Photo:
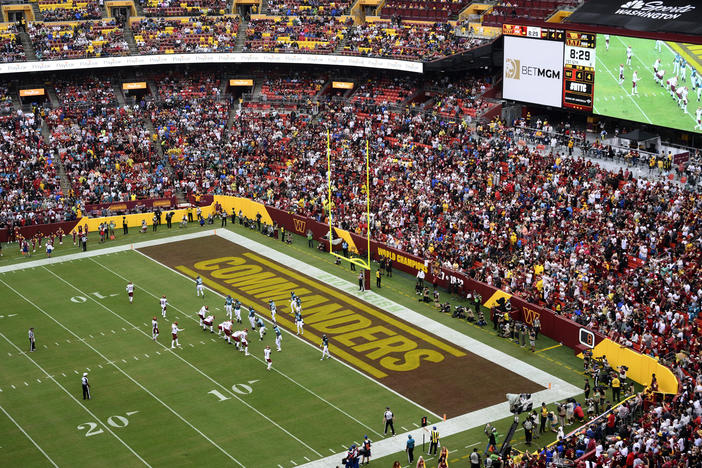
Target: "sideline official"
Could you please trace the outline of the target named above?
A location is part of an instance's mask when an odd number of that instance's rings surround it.
[[[386,410],[384,413],[383,419],[385,424],[384,433],[387,434],[388,428],[388,427],[391,429],[393,437],[395,435],[394,424],[394,415],[388,406],[387,408],[386,406]]]
[[[28,336],[30,344],[30,352],[36,351],[35,350],[35,339],[34,328],[30,328],[28,332]]]
[[[84,400],[88,399],[89,400],[91,399],[90,390],[90,385],[88,379],[88,374],[87,372],[83,374],[82,381],[83,398]]]
[[[430,454],[436,455],[437,453],[438,446],[439,440],[439,432],[436,428],[436,426],[434,426],[430,434],[430,446],[428,454],[432,455]]]

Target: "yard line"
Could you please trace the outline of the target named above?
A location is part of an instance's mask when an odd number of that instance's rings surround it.
[[[54,467],[58,468],[58,466],[49,456],[32,438],[0,404],[0,409],[17,427],[32,443],[47,459]]]
[[[379,436],[383,436],[381,434],[369,426],[365,424],[348,413],[314,392],[284,373],[273,367],[272,370],[315,397],[371,432]],[[93,258],[90,258],[91,261],[120,278],[126,281],[127,279],[112,269],[108,268]],[[185,314],[187,318],[197,323],[198,320],[177,307],[172,305],[174,310],[179,311]],[[139,288],[152,297],[157,298],[159,297],[152,293],[145,288],[141,287]],[[268,323],[272,325],[273,321],[261,314],[257,314]],[[255,359],[264,364],[264,360],[252,354]],[[188,278],[185,275],[167,267],[171,271]],[[218,292],[210,290],[213,294],[225,297]],[[304,343],[309,344],[304,340],[296,336],[295,337]],[[248,308],[242,305],[242,309],[248,312]],[[150,259],[147,255],[146,257]]]
[[[150,391],[133,378],[117,365],[113,363],[112,365],[122,374],[157,401],[182,421],[185,423],[228,457],[243,468],[245,466],[208,437]],[[72,335],[78,337],[76,334],[25,296],[1,279],[0,282],[2,283],[16,294]],[[72,287],[86,297],[90,297],[89,295],[79,290],[52,272],[47,267],[42,267],[49,273],[63,282]],[[88,343],[84,344],[92,350],[102,358],[107,361],[107,357]],[[99,304],[96,300],[91,298],[94,301]]]
[[[319,456],[323,456],[320,453],[256,408],[241,398],[234,392],[211,377],[203,371],[175,352],[171,354],[179,359],[201,375],[219,387],[256,413],[265,419],[305,447]],[[112,310],[72,284],[62,278],[47,268],[43,267],[46,271],[78,292],[112,314],[116,317],[133,326],[128,320]],[[140,329],[135,327],[143,335],[151,339],[151,335]],[[220,449],[236,462],[243,467],[244,466],[222,449]],[[158,343],[163,348],[168,350],[168,346]],[[0,280],[1,283],[8,285],[4,281]],[[58,323],[55,319],[51,319]],[[178,415],[179,418],[183,418]]]
[[[63,386],[57,381],[50,374],[28,355],[24,356],[30,361],[48,377],[75,402],[80,406],[106,430],[112,435],[134,455],[145,465],[151,467],[151,465],[147,462],[138,454],[125,442],[111,430],[109,426],[104,423],[89,409],[77,399]],[[12,346],[19,350],[19,348],[4,335],[0,331],[0,336]],[[4,281],[0,280],[4,284],[9,287]]]

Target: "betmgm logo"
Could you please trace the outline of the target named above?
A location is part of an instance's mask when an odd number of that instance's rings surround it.
[[[518,59],[507,58],[505,61],[505,77],[508,78],[518,80],[520,79],[520,60]]]
[[[522,65],[520,59],[506,58],[505,61],[505,77],[510,79],[519,80],[525,77],[543,78],[561,80],[561,70],[526,65]]]

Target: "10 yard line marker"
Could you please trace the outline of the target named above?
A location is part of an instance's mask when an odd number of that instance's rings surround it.
[[[54,467],[58,468],[58,466],[49,456],[32,438],[17,422],[0,404],[0,409],[17,427],[32,443],[45,457]]]

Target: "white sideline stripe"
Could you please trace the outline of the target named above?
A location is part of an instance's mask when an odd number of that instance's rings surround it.
[[[113,362],[112,366],[131,381],[157,401],[163,406],[185,423],[228,457],[243,468],[245,466],[242,464],[183,417],[155,395],[128,374]],[[79,338],[75,333],[53,317],[29,299],[0,279],[3,284],[50,319],[72,335]],[[48,272],[55,277],[87,297],[90,297],[75,287],[52,272],[47,267],[42,267]],[[84,341],[84,344],[97,354],[104,360],[108,361],[107,357],[88,343]],[[99,304],[99,302],[91,297],[91,300]]]
[[[129,250],[151,246],[162,245],[168,243],[214,235],[211,228],[210,230],[176,236],[157,239],[112,247],[102,248],[95,250],[65,255],[58,257],[47,258],[35,260],[20,264],[7,265],[0,267],[0,273],[3,273],[27,269],[48,265],[61,263],[98,256],[127,251]]]
[[[320,456],[322,455],[260,411],[239,397],[235,393],[212,378],[197,367],[176,353],[171,353],[194,370],[233,396],[239,401],[261,416],[313,452]],[[99,306],[103,308],[115,316],[129,324],[142,334],[151,339],[151,335],[136,327],[126,319],[78,288],[57,275],[47,268],[42,267],[48,272],[83,295],[89,298]],[[243,467],[245,466],[208,438],[178,414],[174,412],[180,418],[194,429],[239,465]],[[169,348],[161,343],[157,343],[166,350]],[[6,283],[0,279],[0,282]],[[157,400],[159,399],[152,394]]]
[[[427,413],[439,419],[441,418],[439,415],[413,401],[391,388],[367,375],[358,369],[341,360],[334,358],[336,362],[340,363],[356,373],[397,396]],[[155,259],[135,249],[134,251],[151,261],[158,264],[168,270],[189,280],[193,280],[191,278],[181,272],[171,268]],[[318,348],[313,344],[296,335],[289,335],[299,340],[317,352],[319,352]],[[210,289],[205,288],[215,294],[224,297],[224,295]],[[262,316],[264,320],[270,321],[266,317]],[[245,308],[242,304],[242,308]]]
[[[287,375],[274,367],[271,369],[320,400],[363,427],[379,436],[381,434],[363,423],[345,411],[325,399]],[[107,271],[124,280],[126,280],[126,278],[119,274],[113,269],[108,268],[94,259],[89,259]],[[189,319],[197,323],[198,323],[198,320],[175,306],[173,306],[173,309],[182,312]],[[157,299],[159,297],[141,286],[140,286],[140,290]],[[261,314],[257,314],[265,321],[272,324],[272,321]],[[253,357],[260,362],[265,364],[264,360],[252,354]],[[178,271],[165,267],[172,271],[180,274],[186,278],[189,278]],[[220,292],[213,291],[214,294],[224,297]],[[248,311],[248,308],[242,305],[242,309]],[[305,342],[301,338],[300,341]]]
[[[76,398],[51,375],[28,355],[24,356],[35,365],[39,369],[73,400],[80,406],[106,430],[112,435],[125,447],[146,466],[151,467],[151,465],[147,462],[138,454],[125,442],[118,436],[99,418],[90,410]],[[0,336],[11,345],[18,350],[21,350],[3,334],[0,331]]]
[[[0,409],[17,427],[46,458],[54,467],[58,468],[58,466],[49,456],[32,438],[17,422],[0,404]]]

